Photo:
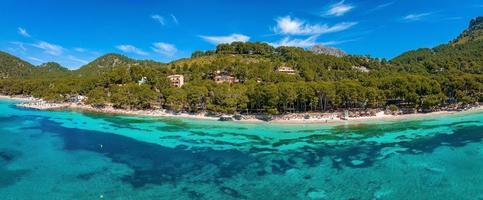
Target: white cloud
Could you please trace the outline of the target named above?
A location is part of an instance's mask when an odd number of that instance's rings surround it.
[[[44,63],[47,61],[34,57],[28,57],[26,58],[32,61],[34,61],[40,63]]]
[[[237,41],[241,42],[245,42],[249,41],[250,37],[242,34],[230,34],[232,35],[224,36],[199,36],[204,40],[213,44],[230,43]]]
[[[171,57],[172,56],[178,51],[176,47],[172,44],[160,42],[156,42],[158,43],[153,43],[153,45],[152,50],[157,53],[159,53],[165,56]]]
[[[275,47],[283,46],[300,47],[305,48],[314,46],[320,44],[326,46],[328,46],[340,44],[359,40],[360,38],[346,40],[334,41],[321,42],[317,42],[319,35],[314,35],[304,39],[302,39],[286,37],[276,42],[272,43],[267,43]]]
[[[273,29],[277,33],[289,35],[309,35],[322,34],[342,31],[348,29],[353,26],[357,24],[357,22],[344,22],[336,24],[332,26],[329,26],[325,24],[309,24],[304,21],[288,16],[283,17],[276,18],[277,26]]]
[[[343,0],[339,2],[330,6],[329,10],[326,11],[324,15],[329,16],[341,16],[348,12],[354,8],[356,8],[352,5],[348,4],[344,4],[344,0]]]
[[[116,48],[126,53],[133,53],[138,55],[142,55],[143,56],[148,54],[149,53],[145,52],[142,50],[132,45],[127,44],[124,44],[116,46]]]
[[[374,8],[376,9],[381,9],[389,6],[395,3],[394,1],[392,2],[390,2],[378,5],[378,6]]]
[[[388,7],[395,3],[393,0],[392,2],[391,2],[380,4],[373,8],[366,11],[366,13],[369,13],[380,10],[384,8]]]
[[[336,45],[341,43],[343,42],[337,41],[328,41],[326,42],[322,42],[319,44],[326,46],[331,46]]]
[[[357,41],[361,39],[362,38],[356,38],[352,39],[343,40],[331,41],[323,42],[320,44],[327,46],[331,46],[345,43],[350,42]]]
[[[304,39],[293,39],[289,37],[286,37],[277,42],[273,43],[268,43],[271,45],[275,47],[284,46],[303,47],[304,48],[313,46],[317,44],[316,41],[319,35],[314,35]]]
[[[84,48],[76,47],[78,48],[74,48],[74,51],[81,52],[82,53],[88,51]]]
[[[88,61],[78,58],[72,55],[69,55],[67,58],[72,61],[77,62],[81,64],[87,64],[88,62]]]
[[[179,22],[175,15],[172,14],[170,15],[172,19],[175,23],[175,24],[179,24]]]
[[[178,26],[179,22],[177,18],[174,14],[170,14],[166,16],[164,16],[157,14],[153,14],[155,15],[151,15],[151,18],[159,23],[163,26],[173,24],[173,23]]]
[[[21,27],[18,27],[18,33],[23,36],[26,37],[31,37],[27,31],[27,30]]]
[[[9,42],[12,44],[16,46],[17,47],[16,50],[13,51],[19,50],[24,51],[25,51],[28,49],[24,46],[26,45],[22,42],[15,41],[13,42]]]
[[[404,16],[403,19],[407,21],[418,21],[424,18],[425,17],[432,15],[434,13],[426,12],[428,13],[423,13],[411,14]]]
[[[165,25],[165,21],[164,17],[157,14],[153,15],[150,17],[155,20],[160,23],[160,24],[164,26]]]
[[[64,50],[65,49],[61,46],[49,43],[44,41],[41,41],[31,45],[33,46],[40,49],[44,50],[44,53],[50,54],[51,55],[58,56],[62,54]]]

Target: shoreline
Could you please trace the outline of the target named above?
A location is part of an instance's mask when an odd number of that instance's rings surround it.
[[[15,96],[0,95],[0,99],[7,99],[11,100],[24,101],[31,101],[40,100],[38,99],[33,97],[29,97]]]
[[[324,124],[328,125],[332,124],[359,123],[379,121],[389,121],[387,122],[402,120],[415,119],[425,117],[432,117],[456,114],[457,113],[472,112],[483,111],[483,106],[480,106],[461,111],[438,111],[426,113],[419,113],[396,115],[386,114],[382,111],[379,112],[372,116],[350,117],[344,120],[344,119],[339,118],[340,112],[325,113],[304,113],[290,114],[278,116],[275,119],[268,121],[261,120],[256,118],[256,115],[243,115],[243,119],[239,120],[230,120],[231,122],[238,123],[248,123],[279,124],[295,125],[314,124]],[[134,110],[118,109],[110,107],[96,108],[89,105],[74,103],[47,103],[41,99],[30,97],[15,97],[0,95],[0,99],[8,99],[26,102],[32,102],[30,103],[22,103],[16,104],[16,106],[26,108],[40,110],[75,110],[107,114],[115,114],[135,116],[146,117],[161,117],[178,118],[202,120],[219,121],[220,117],[208,116],[204,112],[195,114],[185,113],[174,113],[164,109],[154,110]],[[316,114],[316,117],[311,117],[307,119],[299,117],[312,114]],[[230,117],[233,115],[223,115],[224,116]]]

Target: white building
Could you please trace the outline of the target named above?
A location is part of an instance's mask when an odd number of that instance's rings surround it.
[[[184,84],[184,77],[183,75],[175,74],[176,75],[171,75],[167,77],[169,78],[172,85],[176,87],[182,87]]]
[[[278,72],[292,75],[296,73],[296,72],[293,68],[285,66],[282,66],[278,68],[277,71]]]
[[[141,85],[146,83],[147,79],[146,77],[142,77],[142,79],[138,81],[138,85]]]

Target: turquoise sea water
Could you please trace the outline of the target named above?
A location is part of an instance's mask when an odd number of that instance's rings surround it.
[[[377,122],[328,126],[324,125],[294,125],[248,124],[163,118],[149,118],[98,114],[69,111],[49,112],[17,108],[14,101],[0,100],[0,198],[4,200],[13,199],[222,199],[369,199],[483,199],[483,113],[461,113],[448,116],[425,118],[395,122]]]

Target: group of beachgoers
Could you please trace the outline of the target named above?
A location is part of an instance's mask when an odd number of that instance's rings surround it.
[[[35,101],[31,101],[17,104],[18,107],[28,108],[40,110],[48,110],[61,109],[68,108],[68,105],[56,103],[51,103],[41,100],[33,100]]]

